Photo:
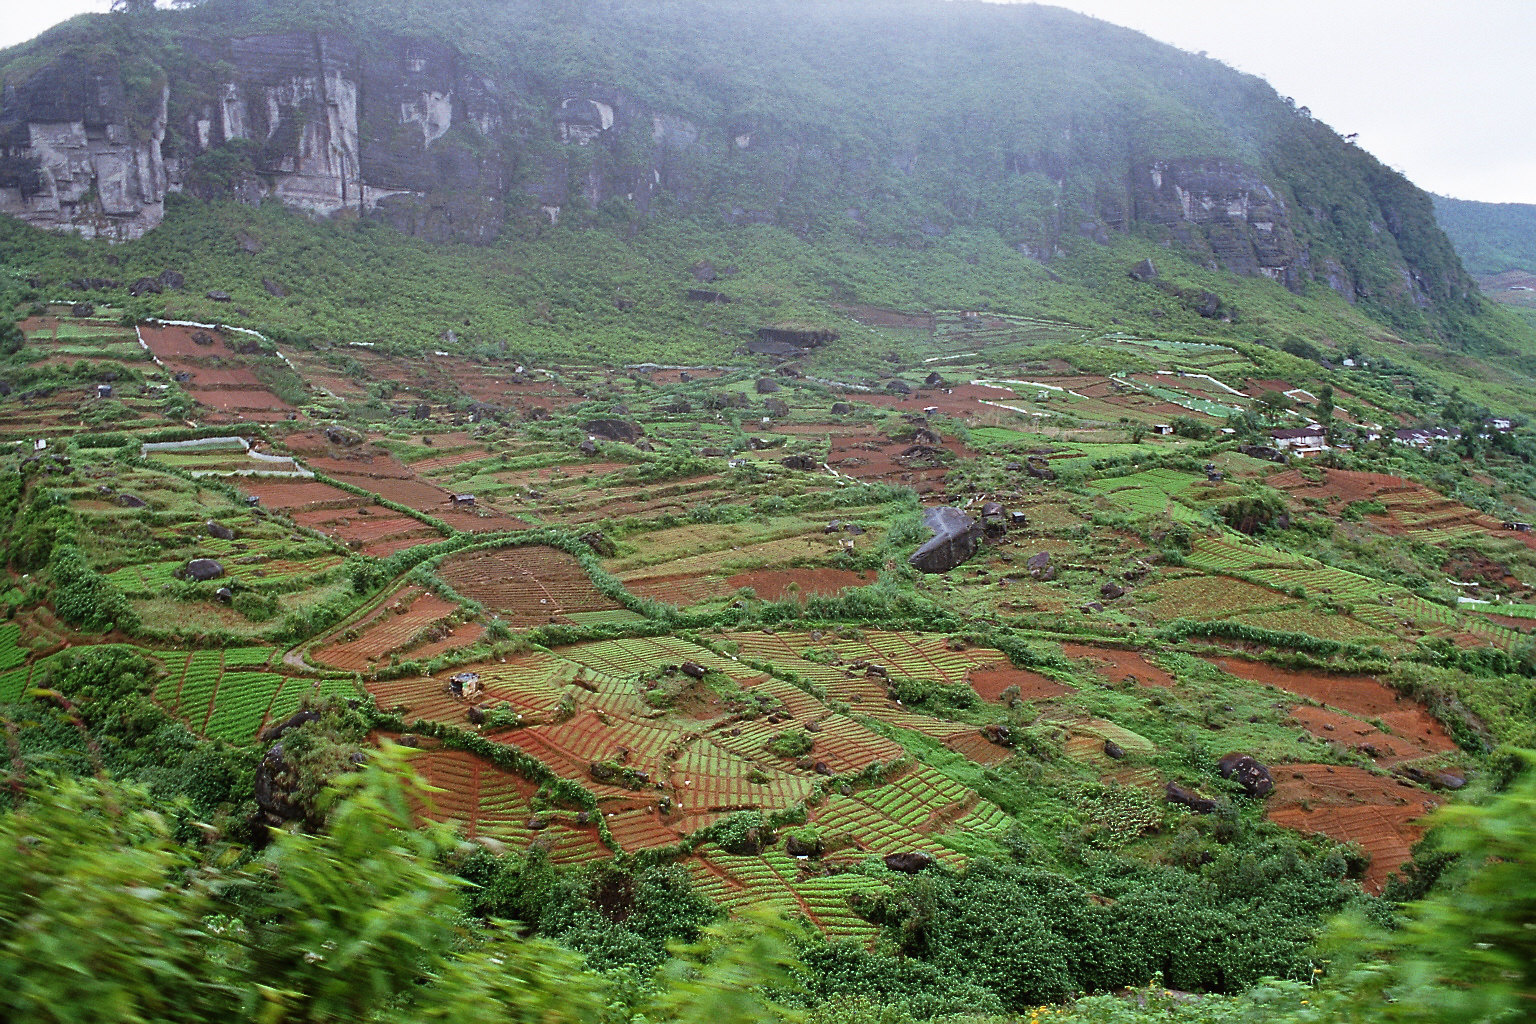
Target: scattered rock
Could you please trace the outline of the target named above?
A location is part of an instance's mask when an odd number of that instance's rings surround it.
[[[934,864],[933,856],[923,851],[912,851],[887,855],[883,859],[885,866],[891,870],[911,874],[920,873]]]
[[[233,530],[228,527],[213,520],[208,520],[205,525],[207,533],[212,537],[223,540],[233,540],[235,535]]]
[[[1108,758],[1118,760],[1126,758],[1126,751],[1120,746],[1112,740],[1105,740],[1103,751]]]
[[[187,578],[194,581],[203,582],[224,576],[224,570],[221,564],[213,559],[200,558],[189,561],[184,569],[184,573]]]
[[[141,508],[146,507],[147,503],[145,500],[135,495],[127,493],[122,493],[117,496],[115,500],[115,504],[121,507],[130,508]]]
[[[1223,756],[1217,764],[1222,778],[1231,779],[1239,783],[1247,796],[1261,798],[1270,794],[1274,788],[1274,781],[1270,769],[1248,754],[1233,752]]]
[[[1165,795],[1168,802],[1181,804],[1200,814],[1206,814],[1214,812],[1218,806],[1216,801],[1204,797],[1173,782],[1169,782],[1166,786]]]

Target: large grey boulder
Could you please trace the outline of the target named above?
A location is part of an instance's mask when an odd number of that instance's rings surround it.
[[[910,556],[909,563],[922,572],[933,573],[947,572],[969,559],[976,551],[982,532],[977,522],[955,507],[938,507],[925,510],[925,524],[935,535]]]

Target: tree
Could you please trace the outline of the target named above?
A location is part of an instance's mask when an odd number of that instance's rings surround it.
[[[1294,402],[1284,393],[1276,391],[1266,391],[1254,400],[1254,405],[1259,411],[1265,422],[1278,422],[1284,414],[1294,408]]]

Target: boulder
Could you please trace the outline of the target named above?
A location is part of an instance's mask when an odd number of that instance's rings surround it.
[[[818,465],[814,457],[804,454],[787,456],[779,461],[785,468],[802,471],[813,471],[817,469]]]
[[[185,284],[185,278],[180,272],[170,269],[166,269],[159,276],[158,280],[162,290],[179,291]]]
[[[831,407],[830,412],[834,415],[846,415],[852,413],[853,408],[849,403],[841,402],[835,402]]]
[[[791,410],[785,401],[775,398],[766,398],[764,401],[764,410],[770,416],[780,418],[787,417]]]
[[[283,286],[269,278],[263,278],[261,282],[264,289],[269,295],[279,298],[283,298],[287,296],[288,292]]]
[[[684,661],[680,667],[680,671],[691,678],[698,680],[702,680],[708,671],[702,666],[695,662],[689,661]]]
[[[207,581],[224,576],[224,569],[220,563],[212,559],[198,558],[188,562],[184,570],[184,574],[188,579],[198,582]]]
[[[912,394],[912,388],[904,382],[898,379],[892,379],[884,386],[887,393],[895,395],[906,396]]]
[[[820,839],[808,840],[802,838],[791,832],[786,838],[785,847],[785,852],[791,856],[800,857],[819,857],[824,849],[824,844]]]
[[[632,444],[644,434],[644,430],[638,423],[618,418],[597,418],[581,424],[580,429],[591,437]]]
[[[483,725],[487,719],[484,710],[478,706],[471,706],[467,712],[467,717],[470,723],[477,726]]]
[[[1126,758],[1126,751],[1112,740],[1106,740],[1103,749],[1105,755],[1110,758],[1117,760]]]
[[[228,527],[213,520],[208,520],[204,526],[209,536],[223,540],[233,540],[235,535],[233,530]]]
[[[930,867],[935,863],[933,856],[923,851],[911,851],[886,855],[883,859],[885,866],[890,870],[911,874],[917,874]]]
[[[758,379],[753,386],[759,395],[765,395],[775,393],[781,390],[781,385],[770,378],[764,377]]]
[[[587,456],[597,456],[599,449],[591,438],[581,442],[578,446],[578,452]]]
[[[597,554],[606,557],[610,557],[616,554],[616,548],[612,541],[599,530],[593,530],[581,535],[579,539]]]
[[[128,508],[141,508],[146,507],[147,503],[144,499],[132,494],[122,493],[117,496],[115,500],[115,504],[121,507]]]
[[[1206,814],[1214,812],[1218,806],[1215,801],[1202,796],[1173,782],[1166,784],[1165,797],[1168,802],[1181,804],[1200,814]]]
[[[920,571],[930,573],[947,572],[969,559],[976,551],[982,531],[976,522],[957,508],[939,507],[925,510],[925,525],[933,532],[933,537],[914,552],[908,562]]]
[[[216,592],[216,598],[221,602],[227,604],[231,604],[234,595],[232,589],[228,587],[221,587]]]
[[[227,303],[232,301],[232,297],[226,292],[214,290],[206,293],[206,297],[213,301]]]
[[[1135,265],[1128,274],[1133,279],[1145,283],[1149,283],[1158,279],[1159,273],[1152,260],[1148,258]]]
[[[1219,760],[1218,767],[1223,778],[1234,780],[1241,785],[1246,795],[1250,797],[1265,797],[1274,790],[1274,781],[1270,769],[1248,754],[1236,752],[1230,752]]]
[[[148,294],[161,294],[164,288],[158,278],[143,277],[137,280],[129,287],[129,295],[136,298]]]
[[[1100,593],[1102,597],[1108,600],[1112,600],[1124,596],[1127,592],[1125,588],[1113,581],[1107,581],[1100,587]]]

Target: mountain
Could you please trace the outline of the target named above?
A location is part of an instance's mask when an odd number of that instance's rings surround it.
[[[684,217],[709,225],[773,225],[805,238],[920,250],[958,232],[985,228],[1015,250],[1048,264],[1083,245],[1131,235],[1240,276],[1269,278],[1298,293],[1322,285],[1399,330],[1432,330],[1478,305],[1474,287],[1437,225],[1428,196],[1259,80],[1102,22],[1043,6],[799,0],[640,3],[612,0],[410,3],[208,0],[188,10],[82,17],[4,55],[0,137],[0,210],[35,226],[121,241],[141,237],[163,223],[168,195],[285,204],[319,215],[376,218],[413,237],[487,245],[527,220],[582,226]]]
[[[1437,220],[1455,247],[1467,271],[1481,279],[1513,272],[1522,272],[1527,275],[1536,274],[1536,205],[1488,203],[1435,196],[1434,204]]]

